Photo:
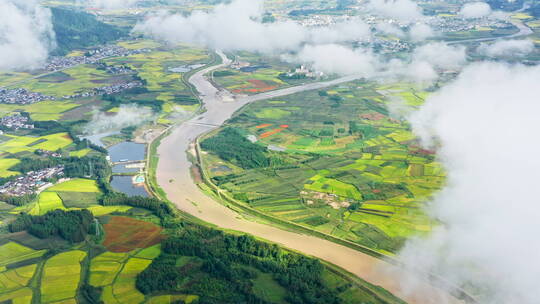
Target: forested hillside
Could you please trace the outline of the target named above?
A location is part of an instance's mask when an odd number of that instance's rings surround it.
[[[88,13],[58,8],[52,8],[54,30],[56,34],[57,43],[57,47],[52,55],[64,55],[72,50],[103,44],[120,38],[127,34],[127,30],[101,22],[94,16]]]

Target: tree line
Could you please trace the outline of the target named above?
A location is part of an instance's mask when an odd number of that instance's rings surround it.
[[[9,224],[9,228],[10,232],[16,232],[25,231],[39,238],[48,238],[54,236],[58,236],[70,242],[75,243],[81,242],[85,239],[94,220],[94,217],[88,209],[68,211],[57,209],[46,213],[45,215],[37,216],[21,213],[13,222]]]
[[[173,210],[168,204],[157,199],[152,197],[133,196],[129,196],[123,193],[115,192],[110,192],[103,196],[100,201],[103,206],[125,205],[147,209],[151,211],[159,217],[162,218],[169,215],[173,215]]]
[[[206,139],[201,142],[201,148],[217,155],[223,160],[230,161],[245,169],[268,167],[271,163],[271,159],[265,154],[268,152],[267,148],[251,142],[236,129],[234,128],[228,127],[220,131],[217,135],[216,135]]]
[[[162,242],[162,254],[144,271],[137,276],[136,287],[145,294],[149,294],[161,292],[182,292],[182,284],[187,276],[193,279],[188,283],[190,292],[200,296],[200,303],[266,303],[264,299],[259,298],[253,293],[253,280],[257,275],[253,268],[261,272],[272,274],[276,282],[287,290],[286,301],[292,304],[322,303],[326,304],[341,303],[336,291],[328,288],[322,281],[322,275],[324,267],[318,260],[283,250],[276,245],[259,241],[248,235],[234,235],[191,223],[182,222],[179,228],[168,238]],[[182,268],[176,267],[176,260],[181,256],[190,256],[199,258],[202,262],[199,266]]]

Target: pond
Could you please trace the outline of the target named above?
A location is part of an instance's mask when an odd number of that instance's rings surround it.
[[[141,144],[130,142],[123,142],[110,147],[108,151],[112,162],[141,161],[145,160],[146,148],[146,144]]]
[[[114,190],[124,193],[130,196],[140,196],[149,197],[149,195],[145,188],[141,186],[134,185],[132,181],[133,177],[131,176],[113,176],[111,181],[111,185]]]

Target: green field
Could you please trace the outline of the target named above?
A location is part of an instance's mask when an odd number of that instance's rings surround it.
[[[118,253],[106,252],[92,259],[90,269],[90,279],[89,283],[93,286],[98,286],[100,287],[104,286],[111,285],[123,267],[125,262],[129,258],[128,254],[124,253]]]
[[[0,115],[5,116],[10,114],[16,111],[21,111],[30,113],[30,117],[34,120],[39,121],[52,120],[56,120],[61,118],[63,113],[67,111],[71,110],[80,106],[80,104],[74,102],[69,100],[65,101],[58,101],[45,101],[37,103],[26,105],[22,105],[0,104]]]
[[[33,152],[38,149],[53,151],[64,148],[68,146],[73,142],[67,133],[58,133],[39,137],[23,136],[7,135],[5,136],[9,139],[0,143],[0,151],[9,153],[13,154],[21,152]]]
[[[6,302],[16,304],[27,304],[32,303],[33,294],[32,289],[28,288],[22,288],[15,291],[6,293],[4,294],[0,294],[0,301],[2,302]]]
[[[79,192],[86,193],[90,192],[91,193],[100,192],[96,182],[94,180],[84,179],[76,178],[78,179],[73,179],[56,185],[48,189],[48,191],[67,192]]]
[[[102,83],[117,81],[124,77],[119,77],[108,74],[105,71],[99,70],[93,65],[81,65],[67,69],[63,71],[50,74],[35,79],[31,79],[20,86],[29,90],[29,91],[38,92],[50,96],[60,98],[66,95],[71,95],[89,90],[103,85]]]
[[[30,280],[34,275],[37,265],[33,264],[5,271],[0,273],[0,295],[20,289],[27,286]]]
[[[257,145],[277,147],[285,152],[267,151],[274,164],[268,168],[241,169],[236,162],[222,160],[214,154],[204,154],[205,170],[217,185],[247,205],[260,211],[322,232],[367,246],[384,253],[398,251],[407,237],[426,234],[431,230],[431,223],[421,210],[423,205],[445,182],[444,170],[434,159],[433,151],[422,150],[407,122],[390,116],[386,101],[399,96],[411,107],[418,107],[428,94],[424,92],[412,90],[410,85],[404,84],[385,86],[365,82],[355,81],[322,91],[305,92],[276,100],[260,101],[247,106],[227,124],[257,139]]]
[[[123,302],[130,303],[140,303],[144,301],[144,295],[136,289],[135,284],[136,276],[150,265],[151,260],[138,258],[130,258],[126,263],[117,277],[115,281],[112,285],[112,293],[115,298],[119,299]]]
[[[142,271],[161,253],[159,244],[145,249],[137,250],[127,253],[118,253],[106,252],[92,259],[90,266],[90,277],[89,282],[92,286],[103,287],[102,300],[106,303],[142,303],[145,298],[135,287],[135,281],[136,275]]]
[[[57,193],[53,192],[42,192],[39,196],[36,204],[33,209],[29,213],[32,215],[43,215],[48,212],[54,210],[59,209],[66,210],[62,200]]]
[[[20,160],[11,158],[9,159],[0,159],[0,177],[7,177],[20,174],[17,172],[9,170],[10,168],[19,163],[20,163]]]
[[[191,112],[197,109],[198,104],[198,100],[192,97],[192,93],[190,89],[182,80],[183,72],[177,72],[171,71],[171,69],[207,63],[211,60],[211,56],[207,50],[191,46],[181,45],[173,48],[161,47],[155,48],[150,52],[119,58],[112,58],[105,61],[108,65],[121,64],[126,65],[136,72],[138,76],[146,82],[147,93],[132,97],[132,101],[138,101],[142,99],[151,100],[155,100],[154,104],[159,104],[161,108],[158,121],[159,123],[168,124],[177,119],[178,113],[184,116],[186,112]]]
[[[45,263],[41,282],[41,301],[44,303],[50,303],[64,300],[75,299],[81,275],[80,273],[82,260],[86,257],[86,252],[78,250],[74,250],[58,254],[51,258]]]
[[[294,64],[289,64],[285,63],[277,57],[268,56],[247,52],[235,52],[234,54],[237,61],[242,62],[246,62],[250,64],[250,68],[254,68],[254,71],[244,71],[230,67],[215,71],[213,79],[217,84],[236,94],[245,94],[249,95],[273,90],[293,85],[311,81],[311,79],[281,79],[279,74],[286,73],[295,68]]]
[[[5,266],[19,262],[35,258],[40,257],[46,253],[46,250],[35,250],[17,243],[13,242],[8,242],[0,247],[0,267]]]

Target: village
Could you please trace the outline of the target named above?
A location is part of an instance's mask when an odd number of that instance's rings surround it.
[[[146,53],[150,51],[150,49],[137,49],[131,50],[115,45],[105,46],[86,52],[83,56],[73,56],[51,57],[49,61],[45,67],[45,70],[52,72],[61,70],[69,68],[77,65],[86,64],[94,64],[99,62],[100,60],[111,57],[123,57],[137,54]]]
[[[23,88],[17,88],[15,89],[0,89],[0,103],[9,104],[31,104],[46,100],[55,100],[54,97],[35,92],[31,92]]]
[[[51,185],[50,179],[56,178],[62,176],[64,173],[64,168],[63,164],[58,166],[44,169],[36,171],[29,171],[26,175],[18,177],[14,180],[6,183],[0,187],[0,193],[12,196],[21,196],[36,193],[34,192],[39,192]]]
[[[19,113],[15,113],[12,115],[6,116],[1,118],[0,121],[0,126],[10,129],[14,130],[23,129],[34,129],[34,124],[29,123],[29,118]]]
[[[118,93],[130,89],[143,86],[143,83],[140,81],[132,81],[130,82],[120,83],[108,86],[98,87],[86,92],[79,93],[71,95],[66,95],[62,97],[65,99],[82,98],[95,96],[98,95],[108,95]]]

